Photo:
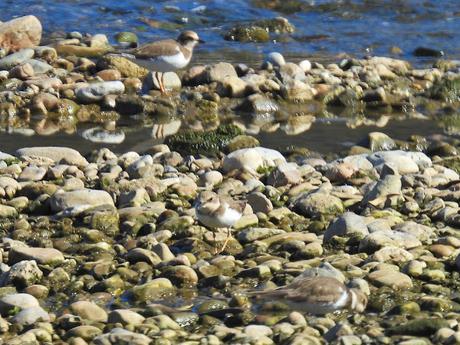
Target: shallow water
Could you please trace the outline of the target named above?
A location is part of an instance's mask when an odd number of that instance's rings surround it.
[[[197,31],[208,43],[200,49],[205,52],[234,50],[261,54],[276,50],[288,55],[301,55],[317,54],[332,55],[344,52],[359,56],[370,53],[378,55],[387,54],[393,45],[402,48],[404,58],[415,59],[411,54],[415,47],[421,46],[442,49],[451,58],[460,56],[460,39],[457,31],[460,26],[460,2],[456,0],[425,0],[269,0],[232,0],[160,1],[134,0],[117,2],[110,0],[69,0],[55,1],[33,0],[1,0],[0,5],[0,20],[6,20],[12,17],[27,14],[34,14],[42,20],[46,32],[61,31],[75,31],[94,33],[104,33],[112,38],[115,33],[121,31],[135,31],[143,42],[163,37],[175,36],[180,29],[192,29]],[[285,16],[296,28],[296,32],[290,37],[282,38],[283,43],[247,44],[224,41],[222,36],[228,28],[237,23],[252,21],[264,18],[272,18],[280,15]]]
[[[30,14],[38,16],[44,25],[45,39],[57,31],[75,31],[107,34],[110,39],[119,31],[132,31],[138,33],[141,43],[160,38],[175,36],[182,29],[194,29],[208,42],[199,48],[192,63],[207,63],[217,61],[244,62],[257,66],[267,52],[278,50],[294,62],[306,57],[314,61],[337,61],[337,55],[344,52],[360,57],[367,54],[390,55],[390,47],[397,46],[403,50],[401,57],[418,65],[429,66],[431,59],[414,57],[411,51],[420,46],[442,49],[448,58],[460,58],[460,38],[457,31],[460,26],[460,4],[458,0],[429,1],[407,0],[271,0],[233,1],[213,0],[181,1],[158,1],[136,0],[115,2],[110,0],[89,1],[80,0],[47,1],[43,0],[1,0],[0,5],[0,20],[7,20],[12,17]],[[271,132],[260,131],[257,135],[264,146],[280,148],[292,145],[304,146],[322,152],[336,152],[364,137],[368,131],[379,130],[399,139],[405,139],[412,134],[427,135],[442,133],[442,129],[433,121],[418,121],[413,119],[393,120],[383,129],[368,125],[352,129],[342,120],[314,123],[310,129],[297,135],[288,135],[281,129]],[[47,136],[26,136],[5,131],[0,134],[1,150],[10,151],[22,146],[47,145],[63,145],[75,147],[87,152],[96,147],[107,146],[118,152],[146,147],[161,141],[150,138],[153,124],[126,118],[116,126],[125,133],[126,139],[120,145],[96,144],[82,138],[82,131],[90,127],[80,124],[76,133],[70,135],[60,132]],[[279,16],[284,16],[297,27],[295,33],[289,36],[281,36],[278,41],[261,44],[230,42],[223,39],[225,31],[234,24]]]
[[[425,137],[443,133],[443,128],[433,120],[423,120],[404,118],[391,119],[385,127],[380,127],[374,124],[364,125],[354,128],[350,128],[350,119],[338,118],[326,120],[318,119],[312,125],[310,129],[296,135],[288,135],[285,129],[281,126],[273,131],[261,130],[255,135],[263,146],[283,151],[292,146],[303,147],[322,154],[343,152],[352,145],[364,140],[369,132],[378,131],[386,133],[395,139],[406,140],[413,134]],[[13,132],[0,134],[0,147],[3,152],[13,152],[20,147],[39,146],[65,146],[77,149],[83,153],[88,153],[95,148],[108,147],[113,151],[119,153],[133,150],[139,152],[148,150],[152,145],[162,143],[163,139],[153,137],[153,124],[148,124],[128,118],[117,128],[125,133],[125,139],[121,144],[94,143],[83,138],[82,134],[87,129],[97,127],[93,124],[85,124],[79,125],[77,132],[72,134],[60,132],[47,136],[30,136]]]

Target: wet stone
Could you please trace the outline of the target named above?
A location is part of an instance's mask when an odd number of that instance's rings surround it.
[[[63,254],[59,250],[52,248],[44,248],[22,247],[15,247],[10,250],[9,255],[9,263],[13,265],[20,262],[24,260],[35,260],[38,264],[42,264],[54,266],[63,263],[64,259]]]

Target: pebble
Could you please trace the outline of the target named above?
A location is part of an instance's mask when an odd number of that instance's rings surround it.
[[[28,148],[24,148],[17,150],[15,155],[20,157],[23,159],[27,159],[35,157],[42,157],[47,158],[56,163],[65,162],[71,165],[84,166],[88,165],[87,160],[77,151],[73,149],[64,147],[30,147]]]
[[[79,316],[83,319],[90,320],[90,321],[107,322],[108,318],[107,312],[103,309],[97,305],[91,302],[87,301],[78,301],[71,304],[70,307],[73,313]]]
[[[362,238],[369,234],[369,233],[364,217],[357,215],[352,212],[346,212],[340,216],[332,223],[330,225],[324,234],[324,242],[329,242],[334,236],[345,237],[355,237]]]
[[[39,264],[49,265],[53,266],[61,264],[64,260],[64,256],[59,250],[52,248],[44,248],[22,247],[13,247],[9,252],[9,264],[15,264],[20,262],[24,260],[35,260]]]
[[[87,86],[82,87],[77,89],[75,94],[77,98],[80,102],[87,103],[100,102],[106,95],[117,95],[122,94],[125,90],[124,84],[120,81],[107,81],[105,82],[93,83]]]
[[[124,325],[138,325],[143,323],[145,319],[143,316],[133,311],[126,309],[119,309],[112,311],[108,316],[108,322],[111,323],[120,323]]]
[[[15,66],[19,65],[23,63],[32,58],[33,58],[34,54],[34,50],[32,49],[23,49],[17,52],[0,59],[0,70],[9,70]]]
[[[112,198],[107,192],[98,190],[84,189],[78,190],[58,193],[54,194],[50,201],[51,208],[54,212],[58,212],[63,211],[69,209],[80,209],[82,210],[91,207],[104,205],[115,206]]]
[[[23,327],[32,325],[38,322],[50,322],[50,317],[48,313],[40,307],[30,307],[28,308],[22,309],[19,313],[14,316],[13,321],[14,323]]]
[[[32,308],[39,307],[39,303],[37,299],[31,295],[24,293],[16,293],[12,294],[0,297],[0,315],[5,316],[13,309],[18,308],[20,310],[24,310],[28,308]]]
[[[34,260],[23,260],[16,263],[12,266],[8,272],[8,282],[9,282],[17,286],[30,286],[40,281],[43,277],[43,273],[37,265],[37,262]]]
[[[279,67],[283,66],[286,63],[284,58],[283,55],[277,52],[273,52],[269,53],[266,59],[266,61],[270,63],[274,66]]]
[[[456,104],[456,95],[446,80],[458,76],[458,63],[448,60],[437,62],[435,68],[415,70],[404,60],[376,57],[348,59],[325,66],[305,60],[298,63],[286,62],[280,53],[270,53],[262,70],[238,64],[215,63],[165,75],[166,87],[176,90],[167,98],[157,92],[139,93],[158,88],[148,70],[123,57],[112,55],[96,56],[110,49],[106,35],[72,33],[53,47],[28,48],[0,59],[6,68],[0,74],[3,90],[0,110],[8,118],[15,133],[74,133],[82,121],[89,124],[77,134],[92,143],[118,144],[130,138],[117,126],[120,117],[140,115],[155,122],[152,137],[166,143],[145,148],[145,152],[118,154],[103,148],[83,154],[70,148],[30,147],[18,150],[12,155],[0,152],[0,213],[3,237],[0,246],[0,332],[8,344],[66,341],[70,344],[163,343],[217,344],[225,342],[267,344],[319,344],[330,341],[342,344],[381,343],[418,343],[422,336],[432,342],[456,342],[457,312],[453,287],[460,268],[456,229],[458,222],[456,142],[447,137],[395,140],[382,132],[372,132],[350,149],[348,156],[330,156],[291,147],[281,152],[259,146],[258,137],[279,131],[291,136],[307,131],[326,107],[367,112],[371,106],[420,108],[420,100],[436,114],[438,104]],[[291,309],[281,315],[260,309],[260,305],[250,297],[247,290],[274,288],[312,276],[331,276],[369,295],[369,306],[363,314],[331,315],[318,319]],[[196,194],[205,188],[248,203],[244,216],[234,225],[227,249],[216,255],[227,234],[198,224],[193,206]],[[168,139],[192,129],[197,141],[186,146],[209,144],[206,149],[187,152]],[[364,125],[383,128],[389,117],[360,119]],[[233,110],[244,113],[247,120],[227,128]],[[14,128],[29,121],[41,116],[34,128]],[[171,123],[162,121],[176,114],[182,115]],[[362,123],[346,122],[350,128]],[[212,147],[216,158],[207,153]]]
[[[388,286],[394,289],[407,289],[412,288],[413,284],[411,278],[403,273],[391,270],[378,270],[369,274],[368,279],[374,284],[378,286]]]

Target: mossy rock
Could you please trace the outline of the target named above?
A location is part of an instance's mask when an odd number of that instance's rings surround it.
[[[270,41],[270,36],[268,31],[264,28],[260,26],[254,25],[239,25],[232,28],[225,34],[224,39],[229,41],[250,42],[264,43]]]
[[[193,116],[194,120],[199,120],[204,128],[210,128],[214,127],[219,124],[218,105],[217,103],[209,100],[202,99],[196,102],[196,112]]]
[[[90,104],[86,105],[82,105],[79,109],[76,114],[77,119],[81,122],[87,122],[91,120],[92,118],[97,117],[97,114],[99,114],[101,110],[100,111],[100,106],[96,104]]]
[[[256,7],[268,9],[270,10],[287,14],[296,13],[304,10],[308,7],[305,1],[297,0],[269,0],[271,1],[263,0],[253,0],[253,3]]]
[[[215,156],[222,152],[232,139],[242,134],[242,130],[238,127],[234,125],[223,125],[215,130],[206,132],[198,132],[190,130],[187,130],[172,136],[166,138],[165,142],[170,148],[170,149],[186,155],[195,155],[200,154],[208,156]]]
[[[116,69],[121,72],[123,77],[134,77],[143,79],[149,72],[149,70],[145,68],[140,66],[132,61],[128,59],[118,55],[105,55],[97,61],[97,65],[98,69],[112,69],[110,68]]]
[[[260,20],[255,23],[256,25],[261,27],[272,33],[281,34],[292,33],[295,31],[295,27],[285,18],[283,17],[276,17],[276,18]]]
[[[80,105],[73,101],[72,100],[64,98],[60,100],[58,104],[57,111],[56,111],[60,116],[65,117],[72,117],[76,115],[80,108]]]
[[[391,335],[401,335],[424,336],[430,336],[436,333],[440,329],[445,327],[449,328],[449,322],[443,319],[425,318],[421,319],[417,319],[409,321],[407,323],[392,327],[387,331]]]
[[[451,135],[460,133],[460,115],[456,114],[452,114],[454,115],[445,115],[439,118],[437,122],[444,130],[446,132]]]
[[[241,149],[246,148],[251,148],[260,146],[260,143],[258,139],[254,137],[246,135],[238,135],[229,142],[225,147],[225,152],[228,153]]]
[[[414,315],[419,314],[421,310],[420,305],[415,302],[411,301],[409,302],[403,303],[393,308],[390,312],[391,314],[396,315],[403,315],[407,314]]]
[[[115,40],[121,45],[125,47],[136,47],[138,43],[138,38],[136,34],[132,32],[120,32],[115,35]]]
[[[450,102],[451,103],[460,101],[460,76],[455,78],[451,79],[446,78],[440,79],[434,82],[433,86],[427,91],[427,96],[436,99],[446,102]]]
[[[370,295],[368,303],[368,310],[374,310],[380,312],[387,312],[394,308],[405,304],[413,299],[413,297],[410,293],[406,292],[395,293],[395,291],[388,287],[381,287],[374,293]]]
[[[103,206],[99,206],[84,212],[84,223],[90,225],[92,229],[96,229],[100,231],[109,236],[116,236],[119,232],[119,215],[116,209],[110,208]]]
[[[149,301],[156,300],[169,296],[174,292],[174,287],[168,279],[162,278],[158,278],[144,284],[133,287],[130,291],[134,299],[137,303]]]

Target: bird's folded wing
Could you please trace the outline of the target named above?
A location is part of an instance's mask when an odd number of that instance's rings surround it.
[[[179,48],[176,41],[172,40],[164,40],[160,41],[147,44],[133,50],[134,55],[139,58],[153,58],[157,56],[164,55],[168,56],[171,55],[175,55],[180,52]]]
[[[240,213],[243,213],[247,203],[244,201],[238,200],[234,200],[228,197],[222,197],[221,195],[221,197],[228,205],[231,209],[235,210]]]

